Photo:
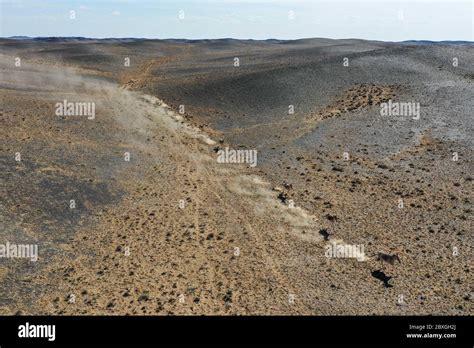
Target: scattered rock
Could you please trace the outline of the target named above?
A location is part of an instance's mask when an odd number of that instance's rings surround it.
[[[228,290],[224,296],[223,298],[224,302],[229,303],[233,302],[232,301],[232,290]]]

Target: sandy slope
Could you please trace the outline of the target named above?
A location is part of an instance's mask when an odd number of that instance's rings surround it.
[[[69,70],[67,77],[56,72],[50,75],[40,68],[48,84],[59,75],[63,81],[53,81],[59,87],[79,80],[88,97],[101,103],[100,123],[85,129],[67,142],[74,144],[89,142],[98,157],[110,155],[103,146],[117,146],[130,151],[132,160],[118,169],[112,182],[106,183],[108,191],[120,191],[124,196],[123,200],[106,208],[92,209],[84,219],[95,222],[79,229],[56,255],[41,258],[38,273],[20,274],[13,266],[3,274],[9,286],[23,282],[35,285],[36,295],[26,296],[21,290],[3,289],[11,301],[2,307],[3,313],[147,313],[308,313],[308,307],[300,300],[290,305],[288,297],[294,290],[288,275],[282,272],[280,264],[287,263],[285,252],[291,239],[296,239],[302,228],[310,228],[315,235],[315,220],[298,209],[290,210],[277,202],[269,186],[243,168],[219,164],[211,156],[210,146],[213,142],[205,135],[179,121],[172,111],[160,105],[159,100],[103,83],[86,82]],[[3,99],[9,107],[35,100],[31,112],[41,112],[35,109],[44,96],[4,92]],[[46,158],[36,151],[34,157],[42,173],[60,158]],[[119,144],[109,144],[101,139],[89,139],[101,132],[111,133],[111,129],[117,133],[110,136],[123,139]],[[43,132],[32,136],[31,142],[62,142],[61,137],[52,138]],[[28,127],[22,126],[20,131],[30,134],[40,125],[30,121]],[[52,172],[71,170],[67,165],[56,165]],[[43,246],[42,231],[35,230],[33,234]],[[1,114],[15,124],[16,119],[6,111]],[[45,199],[59,199],[38,189]],[[71,91],[63,90],[72,99],[80,96]],[[61,226],[55,226],[54,234],[61,234]],[[178,204],[181,199],[186,202],[182,210]],[[321,237],[313,236],[312,242],[317,243]],[[19,134],[9,134],[11,138],[19,139]],[[52,122],[50,117],[37,122]],[[83,163],[87,168],[93,163]]]

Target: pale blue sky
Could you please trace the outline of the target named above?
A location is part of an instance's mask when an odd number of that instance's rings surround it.
[[[194,39],[203,38],[213,38],[266,39],[270,38],[291,39],[314,37],[341,38],[358,38],[391,41],[399,41],[412,39],[439,40],[465,40],[474,41],[474,1],[374,1],[347,0],[343,1],[293,0],[154,0],[98,0],[0,0],[0,36],[7,37],[16,35],[33,36],[77,36],[102,38],[107,37],[184,38]],[[70,18],[70,10],[75,11],[75,19]],[[295,19],[289,19],[291,10]]]

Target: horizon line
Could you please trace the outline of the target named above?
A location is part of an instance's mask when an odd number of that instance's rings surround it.
[[[73,36],[37,36],[15,35],[6,37],[1,36],[0,39],[11,39],[15,40],[22,39],[74,39],[97,40],[124,40],[128,39],[139,40],[175,40],[198,41],[225,40],[248,41],[268,41],[272,40],[281,41],[293,41],[317,39],[336,40],[352,40],[373,41],[391,43],[416,42],[431,42],[435,43],[452,42],[474,43],[474,41],[466,40],[455,40],[457,39],[441,40],[415,39],[411,39],[399,41],[386,41],[382,40],[358,38],[354,37],[342,38],[318,37],[304,37],[296,39],[286,39],[270,38],[264,39],[242,38],[225,37],[217,38],[200,38],[196,39],[182,38],[158,38],[136,37],[101,37],[103,38],[95,37]]]

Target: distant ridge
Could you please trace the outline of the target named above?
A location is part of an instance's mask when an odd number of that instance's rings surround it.
[[[402,41],[401,43],[413,44],[422,45],[470,45],[474,44],[474,41],[452,41],[448,40],[442,41],[419,40],[410,40],[406,41]]]
[[[127,41],[136,41],[153,40],[155,39],[139,38],[100,38],[102,39],[97,38],[77,37],[39,37],[17,36],[6,37],[8,38],[2,37],[1,39],[26,40],[29,40],[39,42],[66,42],[89,41],[118,41],[122,42]]]
[[[294,42],[317,39],[322,39],[338,41],[339,40],[349,40],[372,41],[385,42],[380,40],[358,39],[353,38],[347,39],[312,38],[292,39],[285,40],[272,38],[263,40],[245,39],[222,38],[216,39],[187,39],[171,38],[161,39],[153,38],[155,39],[147,38],[98,38],[76,37],[40,37],[18,36],[12,36],[10,37],[1,37],[0,39],[25,40],[29,40],[39,42],[67,42],[90,41],[107,41],[126,42],[154,40],[157,41],[170,41],[186,43],[196,43],[201,42],[205,43],[226,42],[230,43],[233,42],[263,42],[279,44],[280,43]],[[474,45],[474,41],[452,40],[435,41],[427,40],[404,40],[397,43],[417,45]],[[384,41],[388,43],[392,41]]]

